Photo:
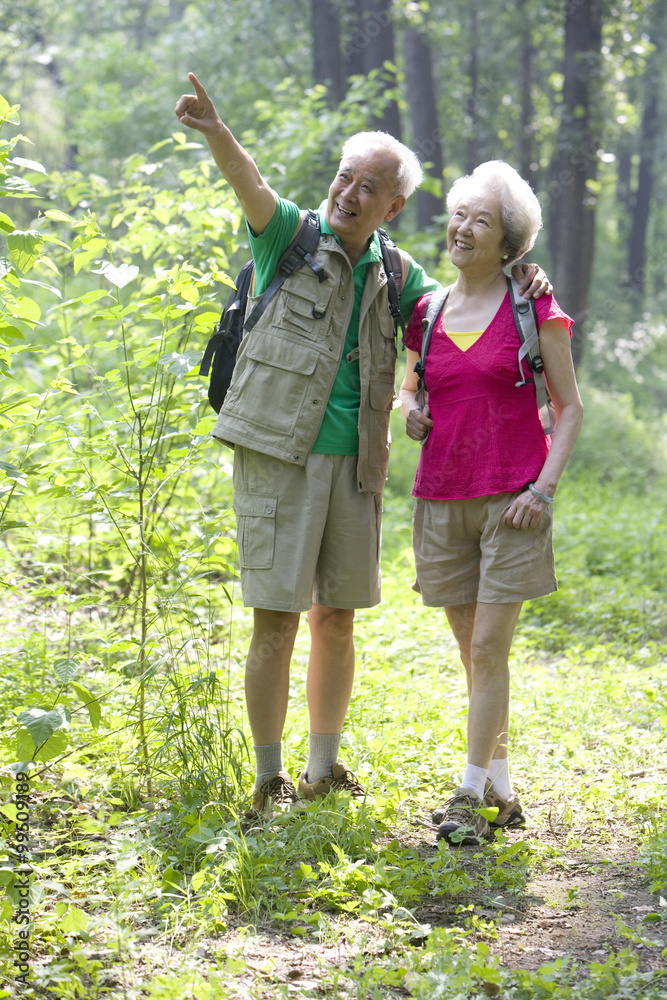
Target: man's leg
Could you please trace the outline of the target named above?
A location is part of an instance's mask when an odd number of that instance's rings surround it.
[[[311,732],[316,733],[341,734],[352,692],[355,667],[355,655],[353,635],[355,610],[330,608],[314,604],[308,614],[311,637],[311,648],[307,678],[307,694]]]
[[[246,701],[256,758],[256,773],[255,786],[256,792],[274,776],[284,771],[282,755],[282,736],[286,716],[289,692],[290,663],[300,615],[296,613],[254,609],[254,627],[246,663],[245,683]],[[259,796],[255,805],[258,812],[262,812],[266,796]]]
[[[353,636],[354,610],[333,608],[314,604],[308,614],[311,637],[311,649],[307,678],[307,695],[310,722],[308,765],[299,780],[299,792],[305,798],[310,799],[326,795],[331,789],[348,791],[357,800],[365,799],[365,791],[353,775],[338,759],[342,730],[351,696],[355,669],[355,657]]]

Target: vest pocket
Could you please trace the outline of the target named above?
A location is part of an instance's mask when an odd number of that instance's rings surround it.
[[[319,358],[318,353],[308,347],[291,342],[272,333],[261,333],[246,345],[244,361],[247,366],[247,376],[239,378],[239,386],[244,392],[235,392],[226,401],[226,410],[231,409],[248,422],[281,434],[291,435],[303,406],[305,397]]]
[[[370,405],[373,410],[388,411],[392,410],[394,395],[394,381],[393,377],[388,378],[385,373],[373,375],[369,386],[369,397]]]
[[[275,321],[277,326],[289,332],[295,332],[301,335],[306,335],[310,340],[323,340],[323,330],[322,323],[325,318],[331,289],[326,288],[326,293],[322,298],[319,294],[319,284],[313,276],[312,293],[302,295],[292,286],[289,293],[282,297],[282,308]]]
[[[255,494],[236,492],[234,496],[233,505],[237,520],[237,544],[240,566],[244,569],[271,569],[273,565],[275,542],[275,522],[278,499],[276,495]]]

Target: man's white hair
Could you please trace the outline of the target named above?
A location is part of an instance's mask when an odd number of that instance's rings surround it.
[[[531,187],[512,166],[502,160],[491,160],[478,165],[471,174],[458,178],[451,187],[447,197],[447,207],[451,215],[469,189],[477,190],[484,188],[498,193],[500,200],[503,233],[508,253],[508,264],[515,262],[533,247],[538,233],[542,226],[541,206]]]
[[[384,150],[392,154],[396,161],[396,195],[404,196],[406,200],[421,183],[423,174],[421,166],[415,153],[389,133],[379,131],[358,132],[346,140],[341,151],[341,163],[346,156],[357,154],[365,154],[372,150]]]

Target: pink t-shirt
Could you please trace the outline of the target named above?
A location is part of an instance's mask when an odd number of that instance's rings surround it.
[[[413,494],[418,497],[437,500],[464,499],[520,490],[537,477],[545,461],[549,445],[539,418],[534,383],[519,388],[518,353],[520,345],[508,292],[493,319],[480,338],[466,351],[461,351],[445,333],[441,314],[434,327],[426,362],[426,381],[430,414],[434,425],[420,455]],[[422,323],[430,295],[425,295],[417,302],[406,331],[405,344],[411,350],[421,353]],[[549,294],[535,300],[539,326],[549,319],[562,319],[571,335],[573,321]]]

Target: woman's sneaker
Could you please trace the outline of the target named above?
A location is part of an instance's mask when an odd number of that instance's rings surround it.
[[[480,844],[490,833],[490,826],[488,821],[479,811],[483,806],[483,801],[470,791],[464,788],[458,788],[444,808],[444,814],[436,832],[436,840],[445,840],[449,843],[455,845]]]
[[[306,772],[301,772],[298,781],[298,792],[302,799],[310,801],[324,797],[332,791],[348,791],[353,799],[360,802],[366,800],[366,791],[353,774],[343,763],[335,763],[332,768],[332,776],[324,776],[311,783],[307,781]]]
[[[487,786],[483,803],[485,808],[498,808],[498,813],[495,819],[489,822],[492,829],[503,828],[518,828],[526,826],[526,818],[517,791],[513,789],[509,800],[504,800],[492,787]]]
[[[517,790],[513,788],[510,800],[504,800],[493,788],[491,782],[487,779],[486,787],[483,804],[485,808],[498,808],[498,813],[495,819],[489,823],[491,829],[503,828],[516,828],[525,826],[526,820]],[[447,806],[442,806],[433,810],[431,816],[433,823],[437,826],[441,824],[444,818]]]

